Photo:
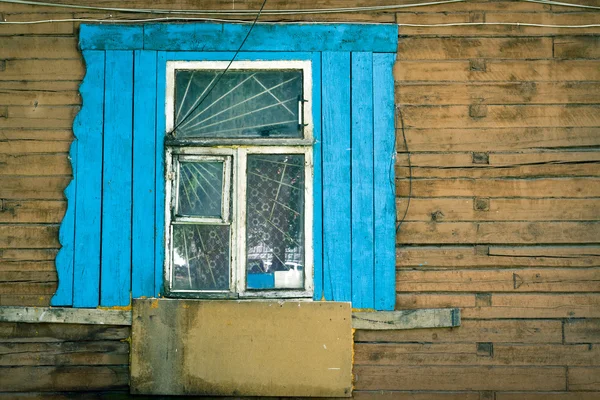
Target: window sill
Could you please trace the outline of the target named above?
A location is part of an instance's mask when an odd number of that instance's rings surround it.
[[[52,307],[32,307],[0,306],[0,322],[45,323],[62,323],[85,324],[115,325],[130,326],[132,321],[131,310],[95,309]],[[357,329],[380,330],[397,330],[412,329],[456,327],[461,325],[460,309],[456,308],[446,309],[425,309],[382,312],[352,312],[352,328]]]

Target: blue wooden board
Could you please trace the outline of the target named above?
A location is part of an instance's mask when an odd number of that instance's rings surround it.
[[[352,194],[352,303],[354,308],[373,308],[374,302],[374,243],[373,196],[374,192],[373,179],[373,57],[371,51],[361,53],[352,53],[351,88],[352,94]]]
[[[156,206],[155,213],[155,277],[155,281],[154,292],[157,297],[165,292],[163,287],[164,277],[165,245],[165,208],[166,204],[165,193],[165,155],[164,142],[166,130],[165,108],[166,90],[166,52],[157,52],[156,111],[156,149],[155,158],[156,162],[155,171],[155,202]]]
[[[143,26],[139,25],[114,25],[110,24],[104,25],[95,25],[84,24],[80,25],[79,45],[80,50],[126,50],[143,49]]]
[[[359,51],[396,52],[398,34],[396,25],[351,24],[264,24],[259,23],[254,28],[243,47],[244,51]],[[250,25],[193,23],[186,24],[150,24],[144,26],[144,49],[180,51],[236,51],[249,30]]]
[[[326,300],[351,301],[351,219],[350,166],[351,162],[350,91],[350,52],[323,52],[322,57],[322,168],[323,190],[323,249],[324,291]]]
[[[105,55],[103,51],[87,50],[83,52],[84,59],[86,63],[86,74],[80,89],[82,96],[85,100],[83,107],[74,124],[74,132],[78,139],[78,159],[76,173],[78,192],[76,203],[75,222],[76,226],[74,264],[74,284],[73,307],[96,307],[99,303],[100,261],[101,225],[100,227],[102,187],[102,164],[104,93]]]
[[[134,83],[133,158],[132,260],[132,298],[138,298],[144,296],[151,297],[155,295],[155,270],[154,265],[155,221],[153,217],[156,209],[155,183],[156,125],[156,113],[157,109],[156,98],[157,57],[156,51],[137,50],[134,54]]]
[[[314,287],[313,300],[320,300],[324,297],[323,286],[323,240],[322,195],[323,191],[322,182],[322,119],[321,109],[322,105],[321,100],[322,96],[321,89],[321,53],[317,52],[312,54],[313,86],[313,105],[312,109],[313,117],[313,138],[314,142],[313,149],[313,262],[313,281]]]
[[[101,295],[100,300],[102,306],[127,306],[130,302],[131,278],[131,229],[132,207],[132,154],[133,76],[133,51],[106,51],[105,89],[105,113],[102,223],[101,282]]]
[[[373,54],[373,88],[374,122],[374,181],[375,193],[374,197],[375,223],[375,308],[379,310],[393,310],[395,302],[395,202],[394,159],[395,155],[394,140],[395,135],[394,124],[394,82],[392,74],[392,69],[396,54]]]

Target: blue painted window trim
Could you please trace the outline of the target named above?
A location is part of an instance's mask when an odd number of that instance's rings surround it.
[[[74,123],[75,138],[70,153],[74,178],[65,191],[68,207],[59,235],[62,246],[56,261],[60,284],[51,305],[86,307],[129,305],[131,297],[156,296],[161,294],[164,256],[164,157],[166,60],[230,60],[249,28],[241,24],[188,24],[106,25],[81,25],[80,44],[88,70],[80,89],[84,104]],[[395,25],[323,24],[257,24],[236,60],[277,59],[311,59],[313,64],[313,97],[323,102],[312,106],[315,124],[314,171],[315,300],[353,301],[353,307],[392,310],[395,304],[395,215],[393,161],[394,151],[394,99],[392,70],[397,46],[397,29]]]

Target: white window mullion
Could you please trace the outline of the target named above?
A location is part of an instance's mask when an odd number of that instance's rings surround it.
[[[236,287],[238,293],[243,293],[246,288],[246,208],[247,172],[247,150],[244,148],[237,148],[236,166],[235,169],[237,174],[236,181],[237,194],[235,195],[236,211],[235,215],[236,223],[236,253],[237,259],[234,268],[237,274]]]

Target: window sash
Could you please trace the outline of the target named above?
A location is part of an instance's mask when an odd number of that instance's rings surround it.
[[[165,240],[166,252],[164,273],[168,295],[175,297],[213,298],[312,298],[314,289],[313,273],[314,269],[313,228],[313,167],[312,146],[234,146],[222,148],[200,147],[168,147],[166,153],[167,177],[167,185],[166,224]],[[246,219],[247,199],[246,195],[247,179],[247,156],[256,154],[304,154],[304,215],[303,234],[305,239],[304,248],[304,289],[278,289],[268,290],[246,289],[247,270]],[[223,221],[205,221],[199,220],[191,221],[174,216],[172,209],[177,204],[173,192],[177,190],[177,176],[175,166],[179,159],[192,160],[222,159],[229,157],[232,161],[232,174],[231,191],[233,200],[231,220],[230,259],[230,291],[204,290],[172,290],[173,248],[173,226],[182,223],[195,223],[215,225]]]

